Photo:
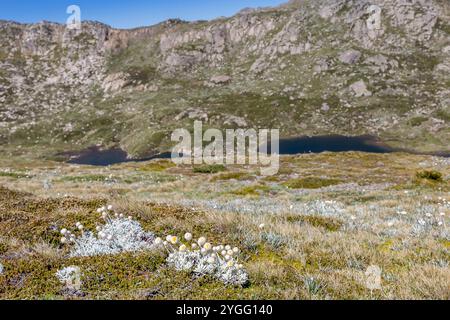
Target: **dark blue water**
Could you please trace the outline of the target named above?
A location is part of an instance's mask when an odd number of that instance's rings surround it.
[[[97,147],[91,147],[75,155],[72,155],[68,163],[73,164],[89,165],[98,166],[105,166],[117,164],[121,163],[134,162],[139,162],[148,161],[154,159],[171,159],[171,153],[167,153],[159,154],[154,156],[137,159],[130,159],[127,153],[121,149],[117,148],[114,149],[102,150]]]
[[[350,137],[335,135],[329,136],[305,137],[286,139],[281,139],[279,142],[281,155],[289,155],[310,153],[335,152],[344,152],[355,151],[373,153],[389,153],[397,151],[407,151],[398,149],[391,148],[383,144],[373,136],[366,136]],[[97,147],[93,147],[76,154],[65,154],[70,156],[69,163],[75,164],[101,166],[105,166],[122,163],[131,162],[139,162],[148,161],[154,159],[171,159],[171,153],[165,153],[138,159],[130,159],[125,151],[117,148],[116,149],[102,150]],[[434,154],[445,157],[449,157],[450,153],[446,152]]]
[[[376,138],[369,136],[348,137],[342,136],[335,135],[331,136],[303,137],[288,139],[281,139],[279,143],[280,145],[280,154],[284,155],[288,155],[310,153],[320,153],[328,151],[331,152],[341,152],[356,151],[372,153],[387,153],[394,152],[394,149],[380,143]]]

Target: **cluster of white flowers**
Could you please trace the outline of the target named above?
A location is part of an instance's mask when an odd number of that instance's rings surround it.
[[[124,252],[134,252],[153,248],[154,234],[144,231],[139,223],[130,217],[126,217],[122,214],[115,213],[111,205],[107,207],[103,207],[97,210],[101,215],[105,223],[103,226],[97,226],[96,229],[97,234],[85,231],[83,225],[78,222],[75,227],[81,232],[81,236],[77,237],[74,233],[66,229],[61,230],[62,237],[60,242],[73,244],[70,256],[75,257],[82,257],[102,255],[116,254]]]
[[[62,284],[64,284],[67,288],[75,290],[79,290],[80,289],[82,284],[81,279],[81,271],[79,267],[74,266],[70,266],[63,269],[59,270],[56,272],[56,276]]]
[[[83,225],[78,222],[75,226],[78,231],[72,232],[65,228],[61,230],[62,237],[60,242],[72,244],[70,257],[83,257],[103,255],[109,255],[127,252],[156,249],[164,249],[168,252],[167,264],[179,271],[190,271],[198,275],[210,275],[226,284],[235,285],[245,285],[248,281],[248,274],[239,262],[240,248],[223,245],[214,246],[204,237],[194,240],[191,233],[186,233],[182,241],[176,236],[168,235],[165,239],[155,238],[154,234],[143,230],[140,224],[131,217],[126,217],[115,212],[112,206],[98,208],[98,212],[106,223],[96,228],[96,234],[86,231]],[[62,282],[70,279],[75,269],[70,267],[57,272],[57,276]],[[259,228],[264,229],[264,224],[260,224]],[[76,236],[75,232],[80,232],[81,236]]]
[[[223,245],[213,246],[205,237],[201,237],[197,240],[193,242],[193,237],[191,233],[186,233],[184,236],[185,243],[181,242],[177,236],[168,235],[165,240],[158,238],[154,241],[155,246],[166,249],[169,254],[167,260],[168,265],[179,271],[189,271],[199,275],[210,275],[226,284],[235,285],[245,285],[248,281],[248,274],[244,269],[242,264],[239,263],[239,256],[240,250],[236,247],[233,248],[229,245]]]
[[[424,226],[428,225],[431,226],[440,227],[444,226],[445,222],[444,217],[445,219],[445,212],[438,212],[436,207],[429,205],[422,205],[424,206],[419,206],[417,209],[417,213],[419,214],[419,218],[417,222],[418,226]]]
[[[0,263],[0,276],[2,274],[4,270],[4,266]]]
[[[450,212],[450,201],[447,200],[447,199],[440,197],[438,199],[439,213],[441,217],[445,217],[446,216],[446,212]]]

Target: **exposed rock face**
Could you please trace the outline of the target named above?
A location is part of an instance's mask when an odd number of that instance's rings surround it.
[[[187,110],[201,110],[200,114],[182,116],[179,121],[206,119],[216,126],[225,124],[247,126],[281,127],[285,135],[338,133],[343,134],[386,134],[390,136],[412,131],[409,123],[421,123],[415,127],[417,139],[433,130],[434,140],[448,147],[450,137],[449,126],[439,126],[433,121],[418,122],[410,119],[423,117],[437,119],[448,123],[450,94],[448,88],[448,72],[450,65],[450,2],[441,0],[293,0],[281,7],[245,10],[230,18],[222,18],[207,22],[187,22],[172,20],[150,27],[127,30],[117,30],[100,23],[85,22],[80,30],[69,30],[63,25],[47,22],[31,25],[0,21],[0,143],[36,141],[37,145],[43,140],[77,144],[120,143],[125,148],[156,134],[159,129],[169,131],[176,125],[175,118]]]

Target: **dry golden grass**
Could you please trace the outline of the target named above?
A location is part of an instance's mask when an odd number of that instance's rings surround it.
[[[106,299],[377,299],[450,299],[448,219],[450,213],[449,182],[450,168],[448,160],[423,156],[403,154],[379,155],[354,153],[326,154],[282,157],[280,174],[269,179],[257,175],[258,168],[228,167],[226,173],[194,174],[189,166],[173,167],[165,162],[135,164],[131,163],[104,168],[45,162],[0,160],[0,170],[27,174],[0,176],[0,246],[0,261],[6,269],[0,277],[0,298],[51,299],[55,298]],[[149,252],[90,258],[67,258],[67,248],[60,246],[58,229],[80,221],[89,229],[94,229],[99,217],[95,209],[107,203],[112,204],[118,211],[134,216],[146,229],[162,236],[169,233],[181,236],[187,231],[206,236],[213,242],[228,243],[241,247],[251,282],[246,288],[228,287],[209,278],[197,278],[168,269],[163,258]],[[86,275],[80,296],[69,295],[53,275],[59,268],[70,265],[80,266]],[[333,179],[338,183],[317,189],[304,188],[292,189],[285,186],[288,181],[298,181],[306,177]],[[382,271],[380,289],[371,291],[366,286],[366,268],[377,265]],[[415,173],[421,170],[435,170],[442,173],[443,181],[417,181]],[[419,219],[426,219],[426,228],[417,229]],[[433,217],[424,216],[432,211]]]

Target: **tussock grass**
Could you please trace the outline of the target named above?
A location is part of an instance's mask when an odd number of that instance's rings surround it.
[[[433,171],[423,170],[425,171],[420,171],[416,173],[416,178],[419,179],[425,179],[436,182],[442,182],[443,180],[443,176],[440,172],[432,170]]]

